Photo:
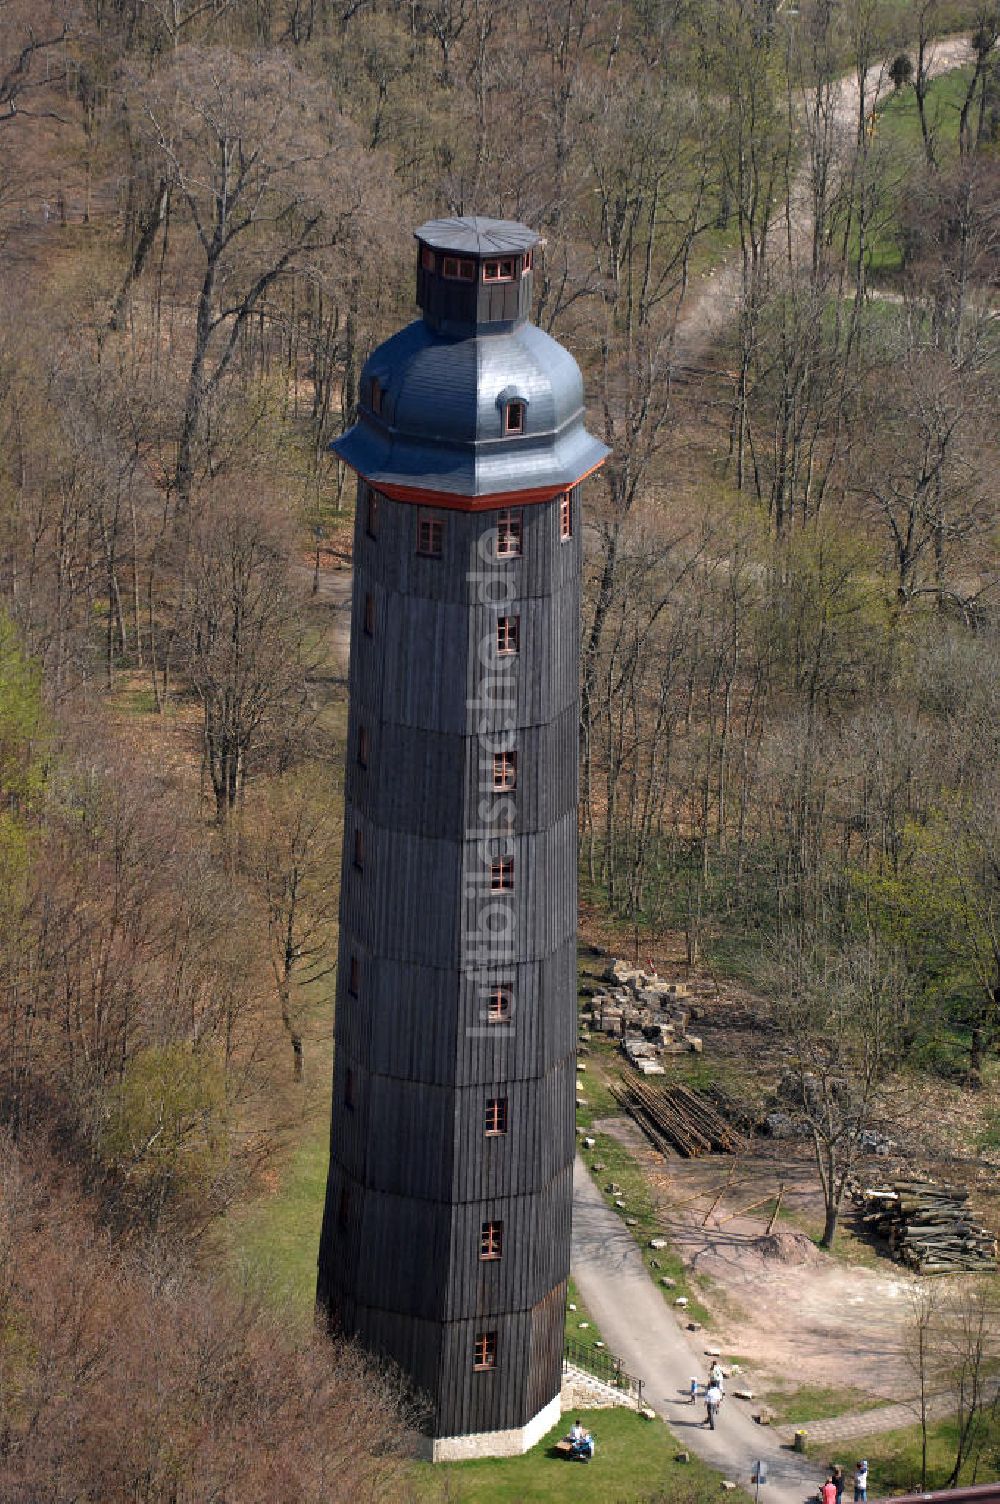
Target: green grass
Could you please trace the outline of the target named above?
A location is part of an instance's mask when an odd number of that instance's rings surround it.
[[[765,1391],[757,1396],[772,1412],[775,1423],[809,1427],[809,1423],[846,1414],[875,1409],[889,1402],[856,1389],[821,1386],[802,1385],[794,1389],[786,1389]]]
[[[565,1315],[565,1336],[576,1342],[592,1344],[603,1339],[602,1334],[582,1298],[571,1275],[568,1281],[567,1294],[567,1307]],[[586,1321],[589,1325],[581,1332],[580,1325],[581,1321]],[[570,1304],[576,1306],[575,1312],[569,1309]]]
[[[960,110],[972,75],[970,68],[960,68],[941,75],[930,82],[925,106],[928,119],[934,132],[939,160],[947,159],[948,155],[957,155]],[[897,146],[923,149],[916,95],[911,85],[886,98],[878,112],[877,136]]]
[[[238,1276],[286,1310],[291,1320],[304,1326],[312,1320],[315,1297],[317,1256],[324,1200],[329,1150],[328,1113],[318,1113],[316,1121],[278,1172],[278,1189],[251,1202],[229,1217],[226,1229],[231,1263]]]
[[[617,1410],[582,1411],[581,1418],[597,1442],[594,1461],[585,1465],[550,1455],[550,1449],[568,1430],[572,1418],[567,1416],[530,1452],[520,1458],[473,1461],[457,1464],[417,1465],[414,1481],[417,1499],[443,1498],[465,1504],[527,1504],[531,1500],[550,1504],[636,1504],[640,1501],[669,1500],[671,1504],[706,1504],[721,1497],[719,1474],[694,1457],[688,1465],[675,1462],[678,1442],[661,1422],[645,1420],[633,1411]],[[750,1497],[739,1489],[725,1496],[742,1502]]]
[[[926,104],[927,115],[934,137],[936,157],[939,164],[946,166],[957,157],[960,110],[971,74],[969,69],[958,69],[941,75],[930,82]],[[877,137],[882,147],[890,146],[894,161],[916,160],[922,153],[923,144],[915,93],[911,85],[897,93],[889,94],[878,112]],[[904,180],[895,184],[896,205],[867,248],[867,266],[869,274],[875,278],[896,276],[902,269],[902,248],[898,218],[898,194],[906,191]]]
[[[879,1498],[887,1494],[918,1491],[921,1486],[920,1468],[921,1438],[919,1424],[902,1430],[876,1434],[870,1437],[823,1444],[824,1455],[851,1459],[867,1458],[870,1469],[869,1498]],[[928,1432],[928,1489],[942,1488],[950,1473],[955,1454],[956,1428],[954,1421],[943,1420],[931,1423]],[[963,1484],[992,1482],[1000,1478],[994,1449],[985,1448],[977,1467],[971,1462],[962,1472],[959,1482]]]

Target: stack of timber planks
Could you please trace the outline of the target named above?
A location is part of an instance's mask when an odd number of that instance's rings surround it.
[[[995,1235],[988,1229],[974,1222],[968,1203],[968,1190],[946,1187],[927,1181],[898,1181],[889,1186],[860,1188],[854,1196],[861,1209],[861,1219],[873,1232],[887,1240],[894,1255],[903,1263],[923,1274],[992,1271],[996,1265],[997,1245]]]
[[[684,1085],[653,1085],[642,1079],[628,1079],[611,1089],[621,1107],[630,1115],[653,1145],[662,1151],[675,1150],[685,1158],[712,1152],[739,1152],[746,1147],[742,1136],[726,1122],[706,1096]]]

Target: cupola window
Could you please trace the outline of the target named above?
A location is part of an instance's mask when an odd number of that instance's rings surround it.
[[[507,282],[515,280],[516,270],[516,263],[514,258],[502,258],[498,259],[489,259],[483,262],[483,282]]]
[[[434,272],[436,268],[436,260],[434,252],[430,247],[423,246],[421,252],[421,265],[424,270],[430,272]]]
[[[475,262],[471,259],[445,255],[443,259],[442,273],[446,279],[468,281],[475,281]]]
[[[508,401],[505,407],[505,433],[510,434],[522,434],[524,431],[526,406],[523,401]]]
[[[526,273],[532,270],[532,250],[528,249],[524,254],[522,262],[522,272]]]

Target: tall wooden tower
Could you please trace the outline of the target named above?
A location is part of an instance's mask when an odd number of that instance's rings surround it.
[[[319,1260],[318,1299],[334,1326],[400,1366],[429,1401],[429,1447],[434,1458],[521,1452],[558,1419],[565,1290],[569,1264],[575,1093],[580,482],[604,460],[607,450],[585,430],[581,374],[570,354],[529,320],[538,236],[518,223],[463,217],[431,222],[417,230],[417,299],[423,315],[376,350],[363,371],[358,422],[334,447],[358,475],[331,1160]]]

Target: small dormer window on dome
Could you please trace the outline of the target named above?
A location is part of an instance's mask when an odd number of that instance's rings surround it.
[[[508,434],[523,434],[525,426],[526,406],[523,400],[513,399],[506,402],[504,406],[504,431]]]

